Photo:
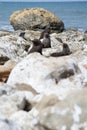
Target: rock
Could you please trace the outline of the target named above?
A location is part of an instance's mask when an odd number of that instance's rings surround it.
[[[10,116],[10,120],[11,120],[16,123],[24,129],[22,130],[30,130],[34,129],[41,130],[75,130],[82,130],[87,129],[87,117],[86,119],[87,111],[87,88],[83,88],[79,90],[76,90],[72,92],[68,95],[67,96],[64,100],[60,101],[58,99],[55,95],[46,96],[44,95],[39,102],[39,103],[36,104],[29,113],[27,113],[24,111],[18,111],[14,113]]]
[[[0,66],[0,81],[2,82],[6,82],[8,78],[10,73],[16,64],[16,62],[12,61],[8,60],[10,61],[8,61],[3,65]]]
[[[55,105],[50,105],[50,108],[48,103],[48,108],[47,106],[42,108],[43,109],[39,109],[40,116],[38,113],[38,115],[39,119],[37,124],[36,126],[40,125],[40,129],[43,128],[45,130],[49,129],[52,130],[64,130],[62,129],[71,130],[82,130],[87,129],[87,121],[86,117],[87,113],[86,108],[87,110],[87,99],[86,101],[87,95],[87,87],[86,89],[82,89],[77,91],[75,91],[67,96],[66,99],[60,102],[56,102]],[[43,102],[42,100],[41,102]]]
[[[8,57],[10,59],[14,61],[20,61],[21,59],[27,55],[26,46],[30,47],[30,43],[32,43],[28,41],[28,42],[22,38],[16,35],[11,35],[13,34],[5,36],[4,36],[0,38],[0,55],[5,56],[3,57]]]
[[[51,29],[54,30],[58,30],[56,31],[60,32],[64,30],[64,24],[60,19],[56,18],[56,16],[50,12],[42,8],[32,8],[30,9],[26,9],[17,11],[13,13],[10,17],[10,22],[14,29],[15,30],[26,30],[30,29],[35,30],[43,29],[47,26],[50,25]]]
[[[74,75],[76,72],[74,72],[78,70],[75,69],[75,65],[74,68],[74,70],[72,66],[62,66],[57,70],[52,72],[46,77],[52,77],[50,78],[55,79],[55,82],[58,83],[59,81],[60,80],[66,78],[67,78]]]
[[[0,59],[0,65],[2,65],[7,61],[10,59],[6,56],[2,56],[1,54]]]
[[[51,39],[56,39],[54,43],[54,40],[52,40],[53,42],[52,41],[52,46],[55,48],[60,48],[58,46],[59,44],[60,46],[59,41],[56,41],[58,37],[59,38],[64,42],[62,43],[67,43],[69,46],[71,51],[74,52],[81,50],[85,49],[84,48],[84,45],[86,45],[86,37],[84,33],[82,32],[80,32],[76,30],[67,30],[61,33],[57,34],[54,34],[56,33],[51,34]]]
[[[28,30],[23,31],[25,32],[25,39],[30,40],[31,38],[31,40],[35,39],[39,39],[41,33],[38,31]]]
[[[23,92],[15,90],[13,90],[12,94],[11,91],[8,95],[4,94],[0,97],[0,115],[2,115],[6,117],[7,118],[8,118],[14,113],[18,111],[23,111],[27,112],[31,110],[32,108],[32,103],[33,105],[32,100],[34,96],[31,92],[29,92],[23,91]]]
[[[3,130],[22,130],[22,128],[17,124],[10,120],[6,119],[0,119],[0,129]]]
[[[54,93],[58,95],[56,96],[62,95],[60,94],[61,92],[63,97],[64,95],[62,91],[62,90],[66,89],[66,92],[68,89],[68,91],[74,87],[74,82],[73,80],[79,79],[74,76],[77,75],[78,75],[78,68],[74,60],[69,59],[68,57],[52,58],[53,57],[47,58],[43,56],[38,53],[32,53],[24,59],[24,60],[17,64],[17,65],[12,71],[8,79],[7,84],[15,86],[14,85],[17,83],[22,84],[22,83],[26,84],[31,85],[33,89],[34,89],[39,93],[44,93],[48,95],[52,93],[54,94]],[[77,84],[75,87],[78,86],[78,80],[77,80],[75,84]],[[72,87],[68,88],[69,84]],[[67,85],[68,83],[68,87]],[[69,80],[70,79],[72,80]],[[79,86],[80,88],[80,85]]]
[[[36,121],[37,123],[37,120],[32,117],[35,117],[29,114],[24,111],[17,111],[15,114],[14,112],[12,116],[11,114],[10,120],[11,120],[16,123],[24,130],[30,130],[34,129],[32,130],[36,129],[35,125],[34,125]]]
[[[5,83],[0,83],[0,97],[4,95],[8,95],[13,93],[15,91],[12,87],[11,89],[11,86],[10,86]]]
[[[10,35],[12,32],[5,30],[0,30],[0,37],[8,35]]]
[[[60,102],[57,96],[53,95],[46,96],[44,95],[41,99],[35,106],[36,109],[40,111],[49,107],[55,106],[56,103]]]
[[[34,89],[29,85],[22,83],[23,84],[16,83],[14,87],[16,90],[25,91],[29,91],[33,93],[34,94],[38,94],[35,89]]]

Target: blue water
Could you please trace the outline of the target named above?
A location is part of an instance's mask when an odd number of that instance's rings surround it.
[[[14,11],[26,8],[39,7],[44,8],[52,12],[59,18],[63,21],[66,29],[69,28],[76,28],[82,30],[87,30],[87,2],[0,2],[0,29],[13,30],[12,26],[10,25],[9,18],[10,16]]]

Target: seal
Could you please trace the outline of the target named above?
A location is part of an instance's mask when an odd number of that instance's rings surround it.
[[[51,47],[51,42],[49,33],[44,33],[44,36],[42,41],[41,41],[44,46],[44,48],[48,48]]]
[[[25,36],[25,32],[21,32],[19,36],[26,40]]]
[[[30,40],[32,39],[29,40],[34,43],[32,44],[31,45],[28,50],[28,54],[36,52],[40,52],[38,53],[42,54],[42,49],[44,46],[39,39]],[[19,36],[26,40],[25,36],[25,32],[22,32],[22,34],[21,32]]]
[[[56,52],[51,54],[50,56],[55,57],[64,56],[69,55],[73,52],[71,52],[69,46],[65,43],[63,43],[62,46],[63,46],[63,50],[60,52]]]
[[[51,32],[50,26],[47,26],[43,32],[42,30],[42,32],[39,39],[43,39],[45,33],[46,33],[50,34]]]
[[[73,52],[71,52],[69,46],[65,43],[63,43],[63,50],[62,51],[64,55],[69,55]]]
[[[34,43],[33,44],[31,48],[28,52],[28,54],[36,52],[40,52],[38,53],[42,54],[42,49],[44,46],[39,39],[30,40]]]

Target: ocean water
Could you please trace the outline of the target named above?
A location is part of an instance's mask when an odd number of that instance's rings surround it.
[[[15,11],[20,10],[26,8],[39,7],[44,8],[52,12],[53,13],[59,18],[63,21],[66,29],[69,28],[75,28],[81,30],[87,30],[87,2],[0,2],[0,30],[3,29],[7,30],[11,30],[12,31],[13,29],[11,25],[10,24],[9,18],[11,14]]]

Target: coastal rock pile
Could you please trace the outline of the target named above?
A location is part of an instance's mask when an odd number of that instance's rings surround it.
[[[87,74],[87,32],[81,32],[77,30],[73,29],[66,30],[60,33],[49,33],[49,37],[51,41],[51,48],[42,48],[42,54],[35,52],[29,54],[30,49],[34,46],[34,40],[39,41],[42,45],[43,39],[40,40],[41,32],[32,30],[26,30],[26,26],[25,29],[12,32],[0,30],[0,35],[0,130],[86,130],[87,128],[87,116],[86,118],[87,112]],[[51,54],[61,52],[63,48],[63,43],[70,48],[70,54],[57,57],[52,57]],[[21,14],[25,17],[25,12]],[[25,9],[24,12],[30,11]],[[21,13],[21,11],[18,11],[18,14]],[[21,25],[18,27],[21,28]],[[18,15],[18,17],[22,15]],[[21,24],[21,19],[20,22]],[[42,29],[42,24],[41,27]],[[39,26],[38,29],[39,31]]]
[[[51,29],[54,30],[58,30],[56,31],[60,32],[64,30],[64,23],[59,19],[52,13],[42,8],[33,8],[29,9],[26,9],[14,12],[11,16],[10,19],[10,21],[12,25],[15,30],[25,30],[30,29],[34,30],[45,29],[46,26],[50,25]]]

